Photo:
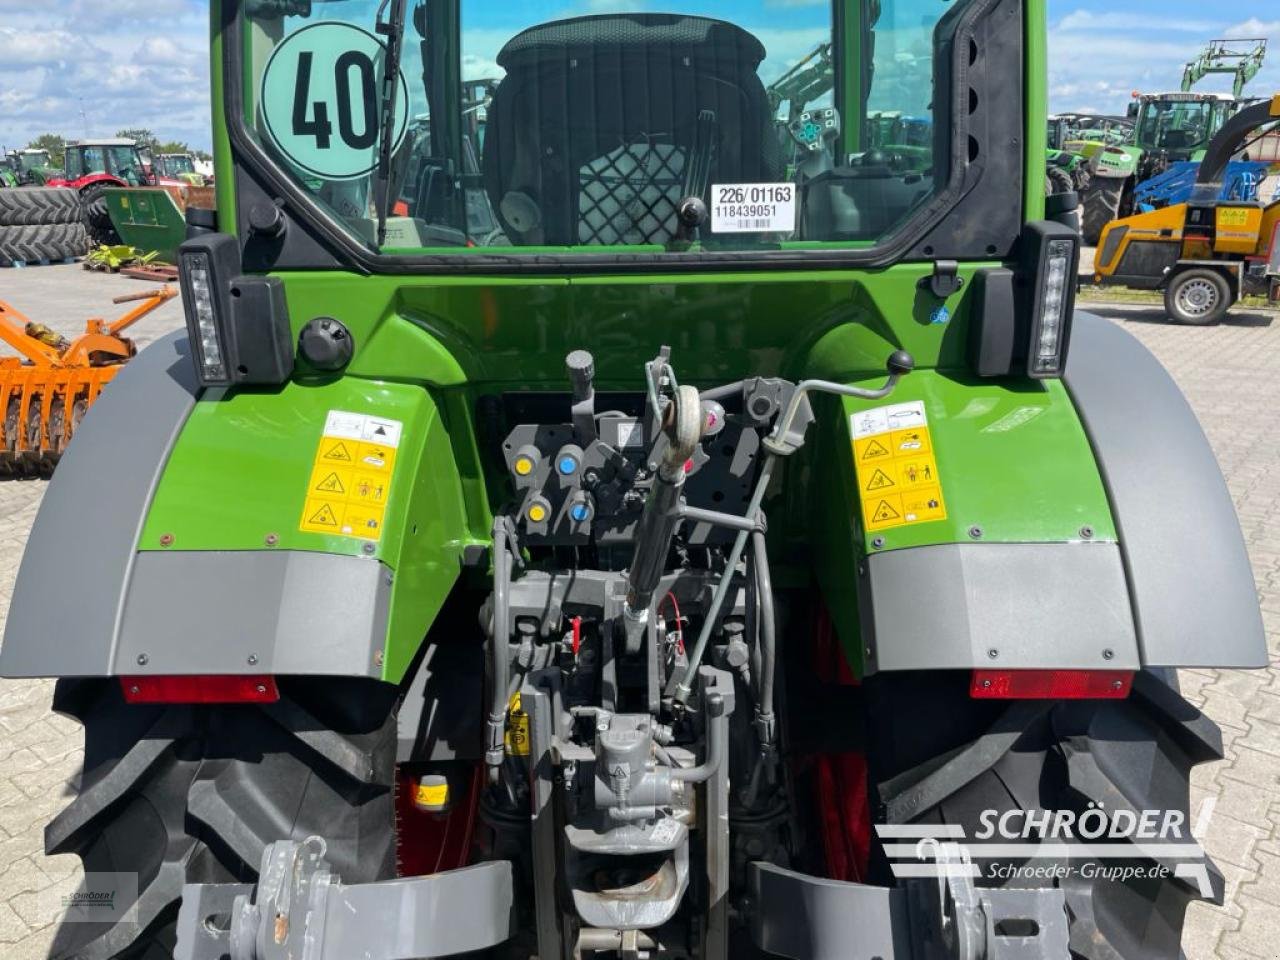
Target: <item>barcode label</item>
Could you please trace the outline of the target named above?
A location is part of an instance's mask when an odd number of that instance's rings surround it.
[[[749,233],[754,232],[791,233],[795,230],[796,212],[795,184],[791,183],[763,183],[759,184],[720,184],[712,186],[711,228],[713,233]]]

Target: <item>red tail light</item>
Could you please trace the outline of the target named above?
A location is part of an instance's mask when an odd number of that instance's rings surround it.
[[[1055,670],[973,670],[970,697],[981,699],[1124,699],[1130,694],[1133,675],[1131,671]]]
[[[193,676],[169,676],[121,677],[120,680],[126,703],[266,703],[279,701],[279,693],[274,677],[267,675],[197,675]]]

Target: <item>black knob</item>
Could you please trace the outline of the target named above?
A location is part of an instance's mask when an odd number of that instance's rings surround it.
[[[594,376],[594,360],[592,354],[585,350],[573,350],[566,358],[566,365],[567,373],[576,395],[580,397],[585,395],[589,390]]]
[[[300,332],[298,350],[301,356],[315,369],[327,372],[341,370],[351,361],[354,351],[354,342],[348,329],[339,321],[330,317],[317,317],[307,322]]]
[[[910,373],[914,368],[915,364],[914,359],[911,354],[903,350],[897,350],[890,355],[887,361],[887,369],[890,374],[903,375]]]
[[[286,220],[279,206],[274,203],[264,203],[255,204],[249,211],[248,220],[250,229],[253,233],[266,237],[277,237],[284,233],[286,226]]]
[[[689,196],[680,201],[677,211],[677,215],[681,224],[688,228],[698,228],[706,221],[708,214],[706,204],[699,196]]]

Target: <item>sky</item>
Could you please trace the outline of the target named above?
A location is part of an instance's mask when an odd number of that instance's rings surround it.
[[[207,0],[0,0],[0,146],[20,146],[42,132],[55,132],[67,137],[108,136],[125,127],[147,127],[163,140],[175,139],[205,150],[209,147]],[[1194,57],[1208,40],[1221,37],[1267,36],[1272,44],[1270,62],[1249,89],[1259,95],[1280,90],[1280,5],[1267,2],[1248,5],[1224,4],[1224,15],[1218,17],[1215,5],[1195,0],[1050,0],[1050,111],[1123,112],[1133,90],[1177,89],[1183,64]],[[769,4],[803,9],[822,0],[765,0]],[[1228,90],[1228,78],[1209,78],[1202,89]],[[884,7],[919,4],[922,0],[884,0]],[[726,0],[707,0],[708,5],[733,6]],[[797,31],[797,51],[807,47]],[[1243,16],[1262,9],[1261,16]]]

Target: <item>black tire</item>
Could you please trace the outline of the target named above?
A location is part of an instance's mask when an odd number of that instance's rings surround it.
[[[88,240],[84,226],[80,222],[62,224],[18,226],[0,228],[0,266],[10,266],[16,261],[26,262],[59,261],[83,256],[87,252]]]
[[[1096,245],[1104,228],[1119,215],[1124,191],[1124,182],[1111,179],[1095,179],[1089,185],[1083,197],[1083,239],[1087,245]]]
[[[1068,172],[1059,167],[1050,165],[1046,169],[1046,195],[1051,196],[1074,191],[1075,187],[1072,177]]]
[[[1209,325],[1221,321],[1235,300],[1231,285],[1222,273],[1208,268],[1191,268],[1176,273],[1167,284],[1164,294],[1166,312],[1170,318],[1183,325]]]
[[[275,840],[321,835],[327,840],[327,858],[347,883],[368,882],[395,876],[395,688],[374,681],[281,678],[281,701],[269,705],[157,706],[126,704],[118,680],[59,680],[53,708],[80,720],[85,728],[84,774],[76,800],[45,828],[47,854],[78,853],[87,872],[138,875],[135,924],[64,923],[57,932],[50,957],[61,960],[171,960],[183,883],[192,882],[254,882],[264,848]]]
[[[0,227],[37,225],[72,224],[80,222],[82,217],[80,200],[75,191],[65,188],[28,187],[0,192]]]
[[[1126,700],[1027,701],[1006,704],[983,735],[903,771],[879,787],[886,823],[963,824],[967,838],[975,838],[983,811],[1073,811],[1077,816],[1091,809],[1180,811],[1183,825],[1164,836],[1172,842],[1193,843],[1188,781],[1193,765],[1222,758],[1220,730],[1157,674],[1141,673],[1136,676],[1132,695]],[[1203,897],[1194,881],[1172,876],[1172,863],[1156,862],[1135,851],[1130,858],[1034,862],[1064,868],[1065,879],[993,878],[994,867],[1017,866],[1019,861],[974,858],[983,873],[978,886],[1059,886],[1064,892],[1070,924],[1070,951],[1079,960],[1178,960],[1185,910],[1192,900],[1222,901],[1223,878],[1206,858],[1212,894]],[[1169,868],[1165,875],[1120,879],[1087,876],[1097,865]]]
[[[121,239],[111,220],[105,197],[105,192],[109,185],[103,184],[94,184],[83,189],[80,194],[80,198],[83,214],[83,222],[93,246],[121,244]]]
[[[1072,174],[1072,178],[1075,191],[1082,196],[1086,193],[1092,180],[1092,178],[1087,166],[1082,163],[1076,167]]]

